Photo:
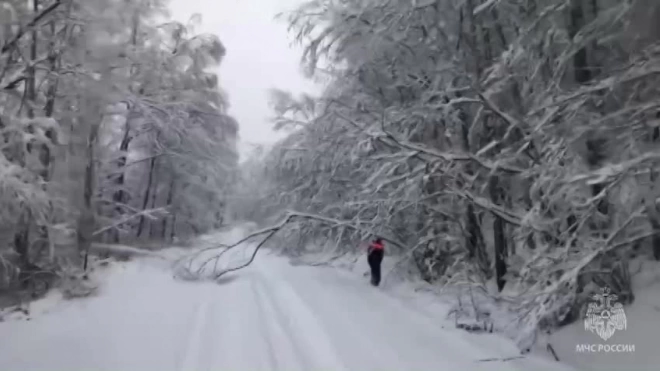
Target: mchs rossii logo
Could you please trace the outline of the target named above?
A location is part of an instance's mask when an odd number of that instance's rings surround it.
[[[627,318],[622,304],[617,302],[618,296],[611,293],[610,288],[604,288],[592,296],[593,301],[588,304],[584,326],[585,330],[592,332],[599,336],[602,340],[607,342],[617,331],[622,331],[627,329]],[[612,344],[603,343],[599,344],[578,344],[576,348],[577,352],[634,352],[635,348],[634,344]]]

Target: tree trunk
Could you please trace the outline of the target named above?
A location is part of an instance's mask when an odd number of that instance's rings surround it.
[[[170,241],[173,241],[176,236],[176,213],[172,213],[172,218],[170,236]]]
[[[466,238],[465,242],[468,255],[471,259],[475,259],[477,265],[482,272],[487,278],[491,274],[488,256],[486,253],[485,246],[479,223],[474,206],[471,201],[466,201],[465,212],[465,216]],[[465,118],[463,118],[462,133],[462,145],[466,153],[470,153],[470,146],[468,134],[468,125]],[[473,164],[469,163],[465,165],[465,172],[470,178],[475,172]],[[465,187],[468,188],[472,185],[466,184]]]
[[[502,291],[506,282],[504,278],[507,272],[507,259],[508,253],[507,244],[503,219],[494,213],[492,215],[494,219],[493,224],[494,248],[495,264],[496,282],[497,280],[498,291]],[[494,204],[499,205],[503,204],[504,199],[497,175],[492,175],[489,181],[489,190],[491,199]]]
[[[50,69],[50,75],[48,79],[48,89],[46,95],[46,103],[44,107],[44,112],[46,117],[52,117],[54,113],[55,105],[59,82],[60,53],[56,50],[56,26],[55,22],[51,22],[50,26],[51,36],[51,40],[49,47],[48,61]],[[50,146],[57,142],[58,138],[55,138],[55,133],[53,129],[48,129],[45,134],[51,143],[41,146],[40,157],[40,162],[43,167],[41,175],[46,183],[50,180],[53,157]],[[41,227],[40,232],[41,238],[48,242],[49,250],[48,258],[53,263],[55,256],[55,247],[53,241],[50,240],[49,227]],[[67,33],[68,23],[65,27],[64,35]]]
[[[573,58],[574,76],[575,81],[579,84],[584,84],[590,81],[592,77],[591,75],[591,71],[588,67],[588,53],[586,48],[582,48],[576,52]],[[586,22],[585,17],[585,13],[582,4],[584,0],[571,0],[571,6],[570,15],[571,21],[570,32],[570,36],[574,38]]]
[[[575,54],[573,59],[574,75],[577,84],[582,85],[589,83],[594,77],[593,66],[591,62],[594,58],[589,58],[589,51],[585,46]],[[606,157],[606,141],[597,133],[586,140],[587,154],[587,162],[590,167],[594,168],[601,166],[602,162]],[[572,0],[571,9],[571,26],[570,33],[571,37],[575,37],[579,30],[587,24],[586,14],[582,0]],[[608,215],[608,203],[605,197],[597,203],[597,209],[601,215]],[[592,198],[596,196],[604,190],[604,186],[600,184],[591,185]],[[592,2],[594,18],[598,13],[598,9],[597,4]],[[607,229],[607,226],[598,224],[596,228],[603,232]]]
[[[172,204],[175,184],[174,179],[172,179],[170,183],[167,197],[166,206],[169,213],[169,210]],[[166,239],[167,225],[167,220],[171,218],[167,217],[164,217],[166,218],[163,218],[162,227],[162,234],[161,238],[164,240]]]
[[[133,107],[129,105],[124,131],[119,149],[120,153],[120,156],[117,163],[119,174],[115,182],[117,189],[113,195],[113,200],[116,204],[114,213],[120,216],[123,214],[123,210],[120,204],[126,203],[126,193],[123,188],[125,184],[125,171],[124,167],[126,166],[129,147],[132,140],[131,133],[131,115],[133,112]],[[140,21],[139,13],[136,11],[133,16],[133,22],[131,34],[131,45],[135,48],[138,42],[139,21]],[[120,239],[120,235],[118,230],[114,230],[113,238],[115,243],[118,243]],[[134,63],[130,69],[130,76],[133,77],[137,71]],[[132,85],[129,90],[133,92]]]
[[[21,268],[27,267],[30,263],[29,252],[29,222],[31,218],[28,210],[25,210],[22,215],[19,219],[17,231],[14,235],[14,247],[15,251],[18,255]]]
[[[96,174],[95,163],[95,146],[97,139],[100,123],[100,121],[91,123],[86,150],[87,162],[84,174],[83,207],[78,225],[78,250],[84,254],[83,270],[87,270],[88,256],[93,237],[94,229],[96,224],[95,217],[95,213],[93,207],[93,199],[95,186],[94,182]]]
[[[153,190],[151,193],[151,207],[153,210],[156,206],[157,197],[158,193],[158,189],[157,174],[153,174],[155,179],[153,183]],[[151,220],[149,222],[149,238],[152,239],[155,237],[155,228],[156,224]]]
[[[147,210],[148,205],[150,197],[151,189],[152,181],[153,183],[154,172],[156,161],[156,157],[152,157],[150,161],[150,167],[148,175],[147,184],[144,197],[143,199],[142,210]],[[141,236],[145,225],[145,215],[141,215],[139,221],[138,230],[136,236],[139,237]]]
[[[651,199],[646,200],[647,214],[647,219],[654,233],[651,240],[653,255],[656,261],[660,261],[660,215],[655,201],[657,192],[651,192]],[[650,172],[650,182],[655,190],[655,183],[658,179],[655,173],[652,169]],[[654,143],[660,136],[660,129],[654,127],[652,139]]]
[[[30,265],[30,227],[32,223],[32,213],[27,209],[20,210],[19,221],[17,225],[17,230],[14,236],[14,247],[24,268]],[[27,117],[34,118],[35,114],[32,105],[36,100],[36,69],[33,63],[37,60],[38,42],[38,33],[35,28],[31,34],[30,54],[29,54],[31,62],[27,69],[27,78],[24,99],[27,103]],[[32,0],[32,9],[35,16],[39,11],[39,0]],[[27,142],[26,149],[28,154],[32,152],[32,144]],[[25,155],[20,153],[22,166],[25,166],[26,162]]]
[[[126,203],[125,193],[123,188],[125,184],[125,173],[124,168],[126,164],[129,146],[132,139],[130,135],[131,126],[130,125],[130,111],[126,120],[124,132],[119,150],[121,154],[117,163],[118,170],[120,173],[115,182],[117,189],[114,193],[112,198],[115,205],[115,213],[120,216],[124,213],[120,205]],[[113,235],[113,239],[115,243],[119,243],[120,239],[120,235],[119,231],[115,229]]]
[[[38,33],[35,27],[31,34],[32,38],[30,48],[30,60],[31,62],[27,69],[28,79],[26,87],[27,91],[26,98],[34,103],[36,99],[36,68],[35,63],[37,58],[38,44]],[[33,0],[32,3],[33,12],[36,16],[39,12],[39,0]],[[34,111],[30,104],[27,107],[27,113],[29,118],[34,118]]]
[[[475,20],[474,11],[474,0],[466,0],[465,6],[460,13],[465,15],[461,22],[461,28],[469,53],[468,59],[471,59],[473,63],[470,67],[474,81],[477,85],[480,80],[483,69],[483,62],[480,54],[481,29]],[[491,273],[490,265],[479,223],[474,206],[470,201],[466,201],[465,217],[466,237],[466,247],[470,258],[474,259],[477,266],[481,272],[485,277],[489,277]],[[464,112],[460,112],[462,146],[465,153],[472,153],[472,148],[469,137],[470,124],[468,115]],[[472,163],[465,164],[465,172],[469,177],[475,174],[476,170]],[[471,188],[472,185],[466,183],[465,188]],[[461,96],[460,92],[457,96]]]
[[[657,211],[656,215],[647,217],[652,227],[654,234],[652,237],[652,249],[654,258],[656,261],[660,261],[660,218],[657,217]],[[652,207],[657,210],[656,205],[651,206]]]

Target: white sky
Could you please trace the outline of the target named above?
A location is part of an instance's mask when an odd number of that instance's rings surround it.
[[[186,23],[192,14],[198,13],[202,15],[202,25],[197,27],[196,31],[216,34],[228,50],[219,72],[221,87],[229,94],[230,108],[229,113],[236,118],[240,126],[240,141],[239,148],[242,158],[250,149],[252,143],[265,144],[272,143],[282,135],[273,131],[269,118],[272,114],[268,104],[267,90],[274,87],[290,91],[296,95],[302,92],[313,92],[318,90],[311,81],[306,80],[300,72],[299,63],[301,51],[291,46],[292,42],[292,35],[288,34],[286,22],[274,19],[276,14],[300,4],[304,0],[171,0],[171,14],[174,19]]]

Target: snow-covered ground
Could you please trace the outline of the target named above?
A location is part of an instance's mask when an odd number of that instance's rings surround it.
[[[364,277],[343,270],[292,265],[286,260],[263,251],[251,267],[224,276],[219,283],[182,281],[174,279],[170,267],[161,260],[145,257],[114,266],[105,278],[105,283],[97,297],[68,301],[57,301],[56,295],[42,300],[40,313],[27,321],[10,320],[0,323],[0,370],[113,370],[383,370],[570,370],[559,363],[534,357],[516,358],[519,353],[512,343],[495,334],[473,335],[457,329],[417,305],[417,301],[407,300],[381,288],[372,288]]]
[[[595,333],[585,330],[584,320],[580,320],[555,332],[548,336],[540,336],[533,350],[533,354],[550,359],[554,359],[546,347],[549,343],[561,362],[579,370],[592,370],[605,371],[626,369],[640,371],[658,370],[660,365],[660,353],[656,349],[656,339],[660,338],[660,263],[643,258],[631,263],[631,271],[635,297],[634,303],[625,307],[628,328],[616,332],[608,341],[603,341]],[[386,257],[383,270],[388,294],[404,300],[417,310],[438,319],[455,317],[448,315],[456,303],[456,290],[449,289],[442,291],[437,287],[418,280],[411,280],[409,275],[393,269],[399,259],[395,257]],[[357,277],[368,270],[365,256],[346,255],[334,258],[324,253],[307,255],[293,262],[297,265],[312,265],[342,269]],[[508,335],[512,339],[516,338],[516,327],[512,326],[517,314],[508,312],[501,304],[492,303],[492,299],[474,292],[474,299],[480,308],[491,313],[494,326]],[[487,344],[492,341],[492,335],[477,335],[470,338],[471,342]],[[578,346],[595,345],[595,352],[578,350]],[[596,348],[600,345],[623,345],[628,347],[610,348]],[[474,318],[470,317],[458,322],[474,323]],[[499,341],[510,342],[508,337]],[[630,351],[630,346],[634,346],[634,351]],[[455,326],[453,322],[446,326]],[[467,302],[472,299],[464,298]]]
[[[550,336],[548,340],[553,347],[562,361],[584,370],[598,370],[602,371],[619,370],[651,371],[660,369],[660,353],[657,342],[660,337],[660,262],[639,260],[632,262],[631,267],[632,279],[635,297],[635,301],[624,308],[626,316],[626,329],[617,331],[607,341],[603,341],[595,334],[585,330],[584,321],[579,321],[558,331]],[[585,344],[604,345],[626,345],[628,349],[619,346],[620,351],[605,351],[604,347],[594,352],[577,351],[576,346]],[[634,351],[630,351],[630,346],[634,346]]]

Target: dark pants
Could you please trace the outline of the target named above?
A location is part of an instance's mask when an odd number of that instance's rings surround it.
[[[369,253],[368,257],[368,261],[371,271],[371,283],[376,286],[378,286],[381,280],[381,265],[383,258],[384,254],[384,250],[374,250]]]

